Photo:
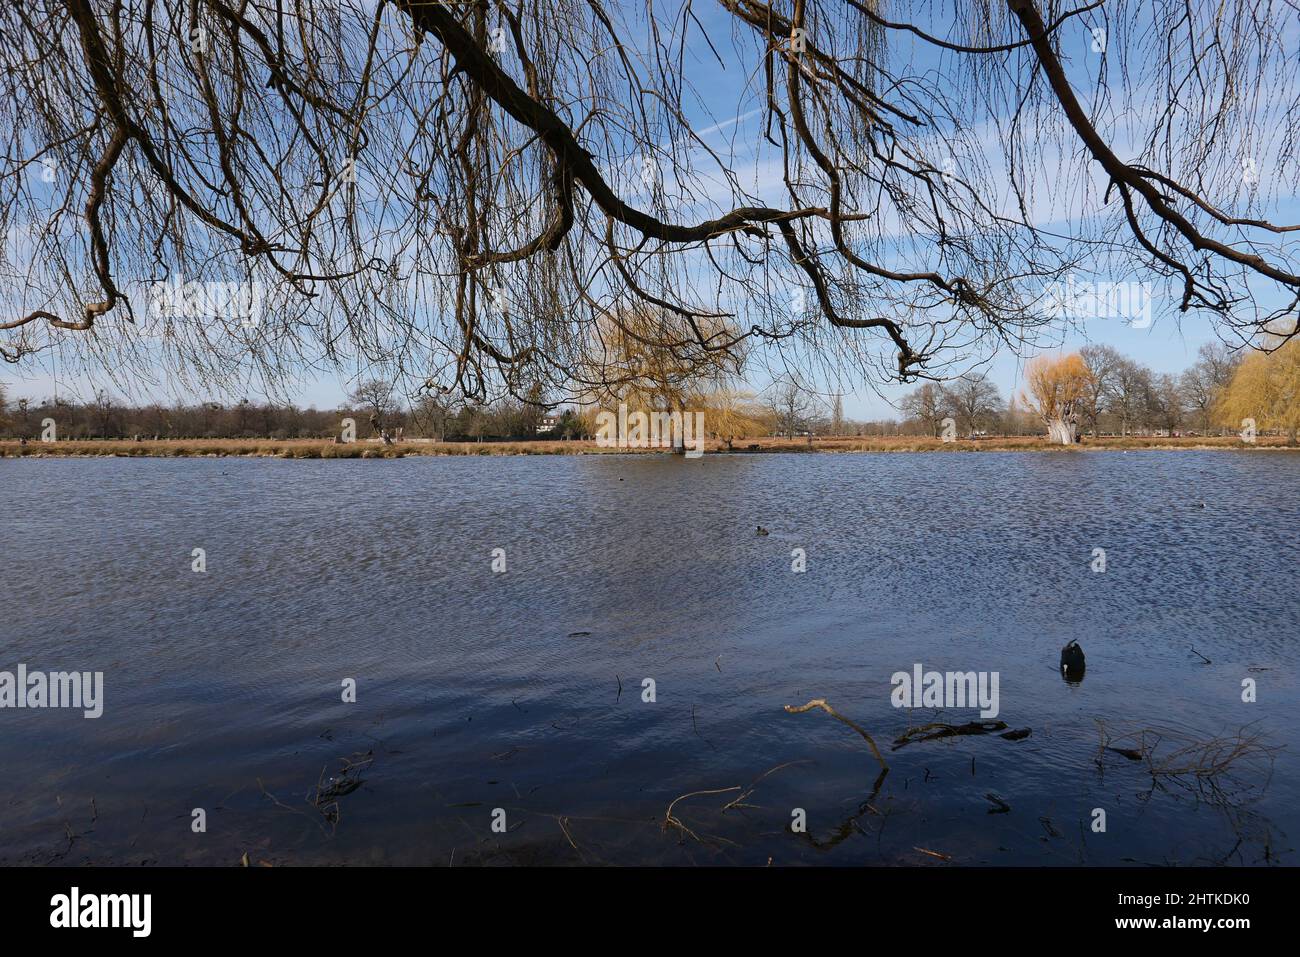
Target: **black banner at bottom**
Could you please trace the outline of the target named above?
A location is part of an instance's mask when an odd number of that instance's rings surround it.
[[[262,869],[12,869],[0,871],[0,910],[9,940],[48,935],[101,941],[223,944],[274,943],[342,945],[350,935],[431,934],[450,943],[447,931],[490,935],[493,945],[513,936],[531,944],[541,928],[562,924],[577,934],[616,923],[643,929],[666,920],[684,927],[710,925],[729,942],[781,933],[783,922],[799,933],[844,921],[851,925],[869,924],[872,942],[979,931],[972,940],[1041,940],[1043,935],[1185,940],[1193,935],[1228,943],[1254,931],[1285,928],[1281,912],[1292,874],[1286,869],[711,869]]]

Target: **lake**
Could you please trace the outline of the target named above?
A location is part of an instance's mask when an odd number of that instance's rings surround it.
[[[389,460],[164,459],[2,460],[0,670],[103,672],[103,716],[67,709],[0,709],[0,863],[174,864],[482,864],[1293,864],[1300,821],[1300,765],[1294,747],[1300,656],[1300,455],[1284,452],[970,453],[409,458]],[[978,708],[894,707],[892,675],[927,670],[998,674],[999,720],[1030,735],[965,734],[890,746],[911,728],[981,721]],[[818,697],[871,734],[890,767],[885,777],[860,734],[823,711],[785,712]],[[1062,680],[1059,650],[1076,638],[1088,657],[1082,681]]]

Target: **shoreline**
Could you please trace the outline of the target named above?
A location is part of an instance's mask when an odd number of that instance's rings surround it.
[[[339,444],[324,439],[168,439],[164,440],[64,440],[53,442],[30,441],[24,447],[16,440],[0,440],[0,458],[95,458],[104,457],[159,458],[231,457],[302,459],[367,459],[436,456],[466,456],[671,454],[668,450],[600,447],[593,440],[474,442],[436,442],[411,439],[385,446],[375,439]],[[1300,446],[1288,445],[1284,437],[1261,437],[1253,444],[1245,444],[1237,437],[1102,437],[1071,446],[1054,445],[1037,436],[948,441],[923,437],[836,437],[816,439],[764,439],[736,441],[729,450],[724,442],[708,441],[704,450],[710,454],[752,455],[756,454],[970,452],[1046,452],[1063,453],[1116,451],[1183,450],[1300,451]]]

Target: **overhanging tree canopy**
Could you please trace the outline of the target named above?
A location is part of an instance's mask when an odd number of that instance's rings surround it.
[[[1081,265],[1165,283],[1177,309],[1207,313],[1249,337],[1295,307],[1300,280],[1286,234],[1298,228],[1256,214],[1268,197],[1294,194],[1297,89],[1283,41],[1297,26],[1292,6],[1233,0],[1202,9],[1179,1],[978,0],[910,4],[868,0],[692,0],[647,4],[632,0],[297,2],[290,0],[27,0],[0,8],[0,127],[6,131],[0,214],[10,265],[1,282],[0,348],[6,361],[32,363],[51,353],[112,373],[163,367],[215,377],[248,370],[272,380],[308,362],[348,358],[473,397],[543,386],[587,390],[599,327],[638,306],[675,315],[672,349],[715,367],[713,354],[776,345],[782,362],[815,359],[897,379],[934,376],[994,343],[1031,340],[1047,321],[1036,308],[1046,284]],[[244,282],[265,290],[261,319],[251,325],[220,316],[151,316],[141,290],[173,277]],[[1274,313],[1241,308],[1254,287],[1268,287]],[[1047,225],[1041,207],[1066,199],[1072,216]],[[723,112],[712,89],[723,76],[734,102]]]

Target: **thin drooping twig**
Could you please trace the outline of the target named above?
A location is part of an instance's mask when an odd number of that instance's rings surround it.
[[[560,817],[556,819],[565,838],[574,851],[578,853],[579,857],[585,862],[585,856],[574,840],[567,825],[568,817]]]
[[[687,827],[677,818],[673,816],[673,809],[677,803],[687,798],[697,796],[727,793],[742,790],[739,785],[726,788],[695,791],[684,794],[673,800],[667,808],[663,824],[664,830],[671,826],[676,827],[685,834],[693,838],[698,842],[705,843],[700,837]]]
[[[695,713],[696,709],[694,705],[692,705],[691,713],[693,729],[696,736],[700,737],[710,748],[714,748],[711,742],[700,734],[696,720],[696,715]]]
[[[260,777],[256,779],[262,794],[276,806],[295,814],[307,817],[315,823],[325,835],[330,836],[333,832],[325,826],[325,822],[318,815],[308,815],[303,810],[287,805],[266,788]]]
[[[767,770],[744,788],[743,792],[721,809],[723,813],[733,808],[754,807],[743,802],[751,795],[759,783],[772,774],[785,768],[799,764],[811,763],[807,758],[783,763]]]
[[[802,706],[796,707],[788,705],[784,706],[785,711],[792,714],[804,713],[815,708],[819,708],[850,727],[863,737],[869,746],[873,754],[883,769],[888,770],[888,766],[872,737],[862,728],[854,722],[838,712],[823,699],[813,699]]]

